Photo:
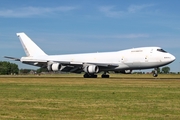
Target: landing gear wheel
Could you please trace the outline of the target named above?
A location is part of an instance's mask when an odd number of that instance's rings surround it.
[[[158,68],[154,68],[153,77],[157,77],[158,75]]]
[[[109,75],[104,74],[100,76],[103,78],[109,78]]]
[[[84,76],[84,78],[97,78],[97,75],[91,74],[89,74],[85,73]]]
[[[84,74],[84,78],[89,78],[89,75],[88,74]]]
[[[153,77],[157,77],[159,75],[154,73],[153,76]]]
[[[92,78],[97,78],[97,75],[92,75]]]
[[[107,75],[108,71],[104,71],[104,73],[100,76],[103,78],[109,78],[109,75]]]

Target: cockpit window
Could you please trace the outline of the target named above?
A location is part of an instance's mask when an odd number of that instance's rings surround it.
[[[165,50],[161,49],[157,49],[157,51],[167,53]]]

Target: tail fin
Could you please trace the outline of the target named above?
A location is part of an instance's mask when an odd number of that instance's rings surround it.
[[[23,47],[25,52],[28,57],[31,56],[48,55],[44,52],[44,51],[35,44],[25,33],[17,33],[17,35],[19,38]]]

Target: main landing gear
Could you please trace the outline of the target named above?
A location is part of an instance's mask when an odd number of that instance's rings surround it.
[[[103,78],[109,78],[109,75],[107,75],[107,72],[105,72],[100,76]]]
[[[153,77],[157,77],[158,75],[158,68],[154,68],[153,75]]]
[[[85,73],[84,76],[84,78],[97,78],[97,75]]]
[[[97,75],[93,74],[91,74],[85,73],[84,76],[84,78],[97,78]],[[100,76],[103,78],[109,78],[109,74],[108,76],[107,72],[105,72]]]

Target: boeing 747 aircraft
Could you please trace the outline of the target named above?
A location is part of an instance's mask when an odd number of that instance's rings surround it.
[[[108,72],[111,71],[128,74],[132,72],[132,70],[148,69],[153,68],[156,70],[153,74],[154,78],[158,76],[157,69],[159,67],[169,64],[175,60],[175,57],[171,54],[167,52],[159,47],[143,47],[124,50],[120,51],[112,52],[88,53],[84,54],[78,54],[56,55],[48,55],[40,48],[24,33],[16,33],[19,38],[26,54],[26,57],[19,58],[9,57],[5,56],[5,58],[14,59],[12,60],[20,61],[23,63],[35,66],[37,66],[45,68],[45,67],[50,71],[59,71],[66,72],[79,73],[84,72],[84,78],[97,78],[97,73],[103,72],[104,73],[100,76],[103,78],[109,78],[109,76]]]

